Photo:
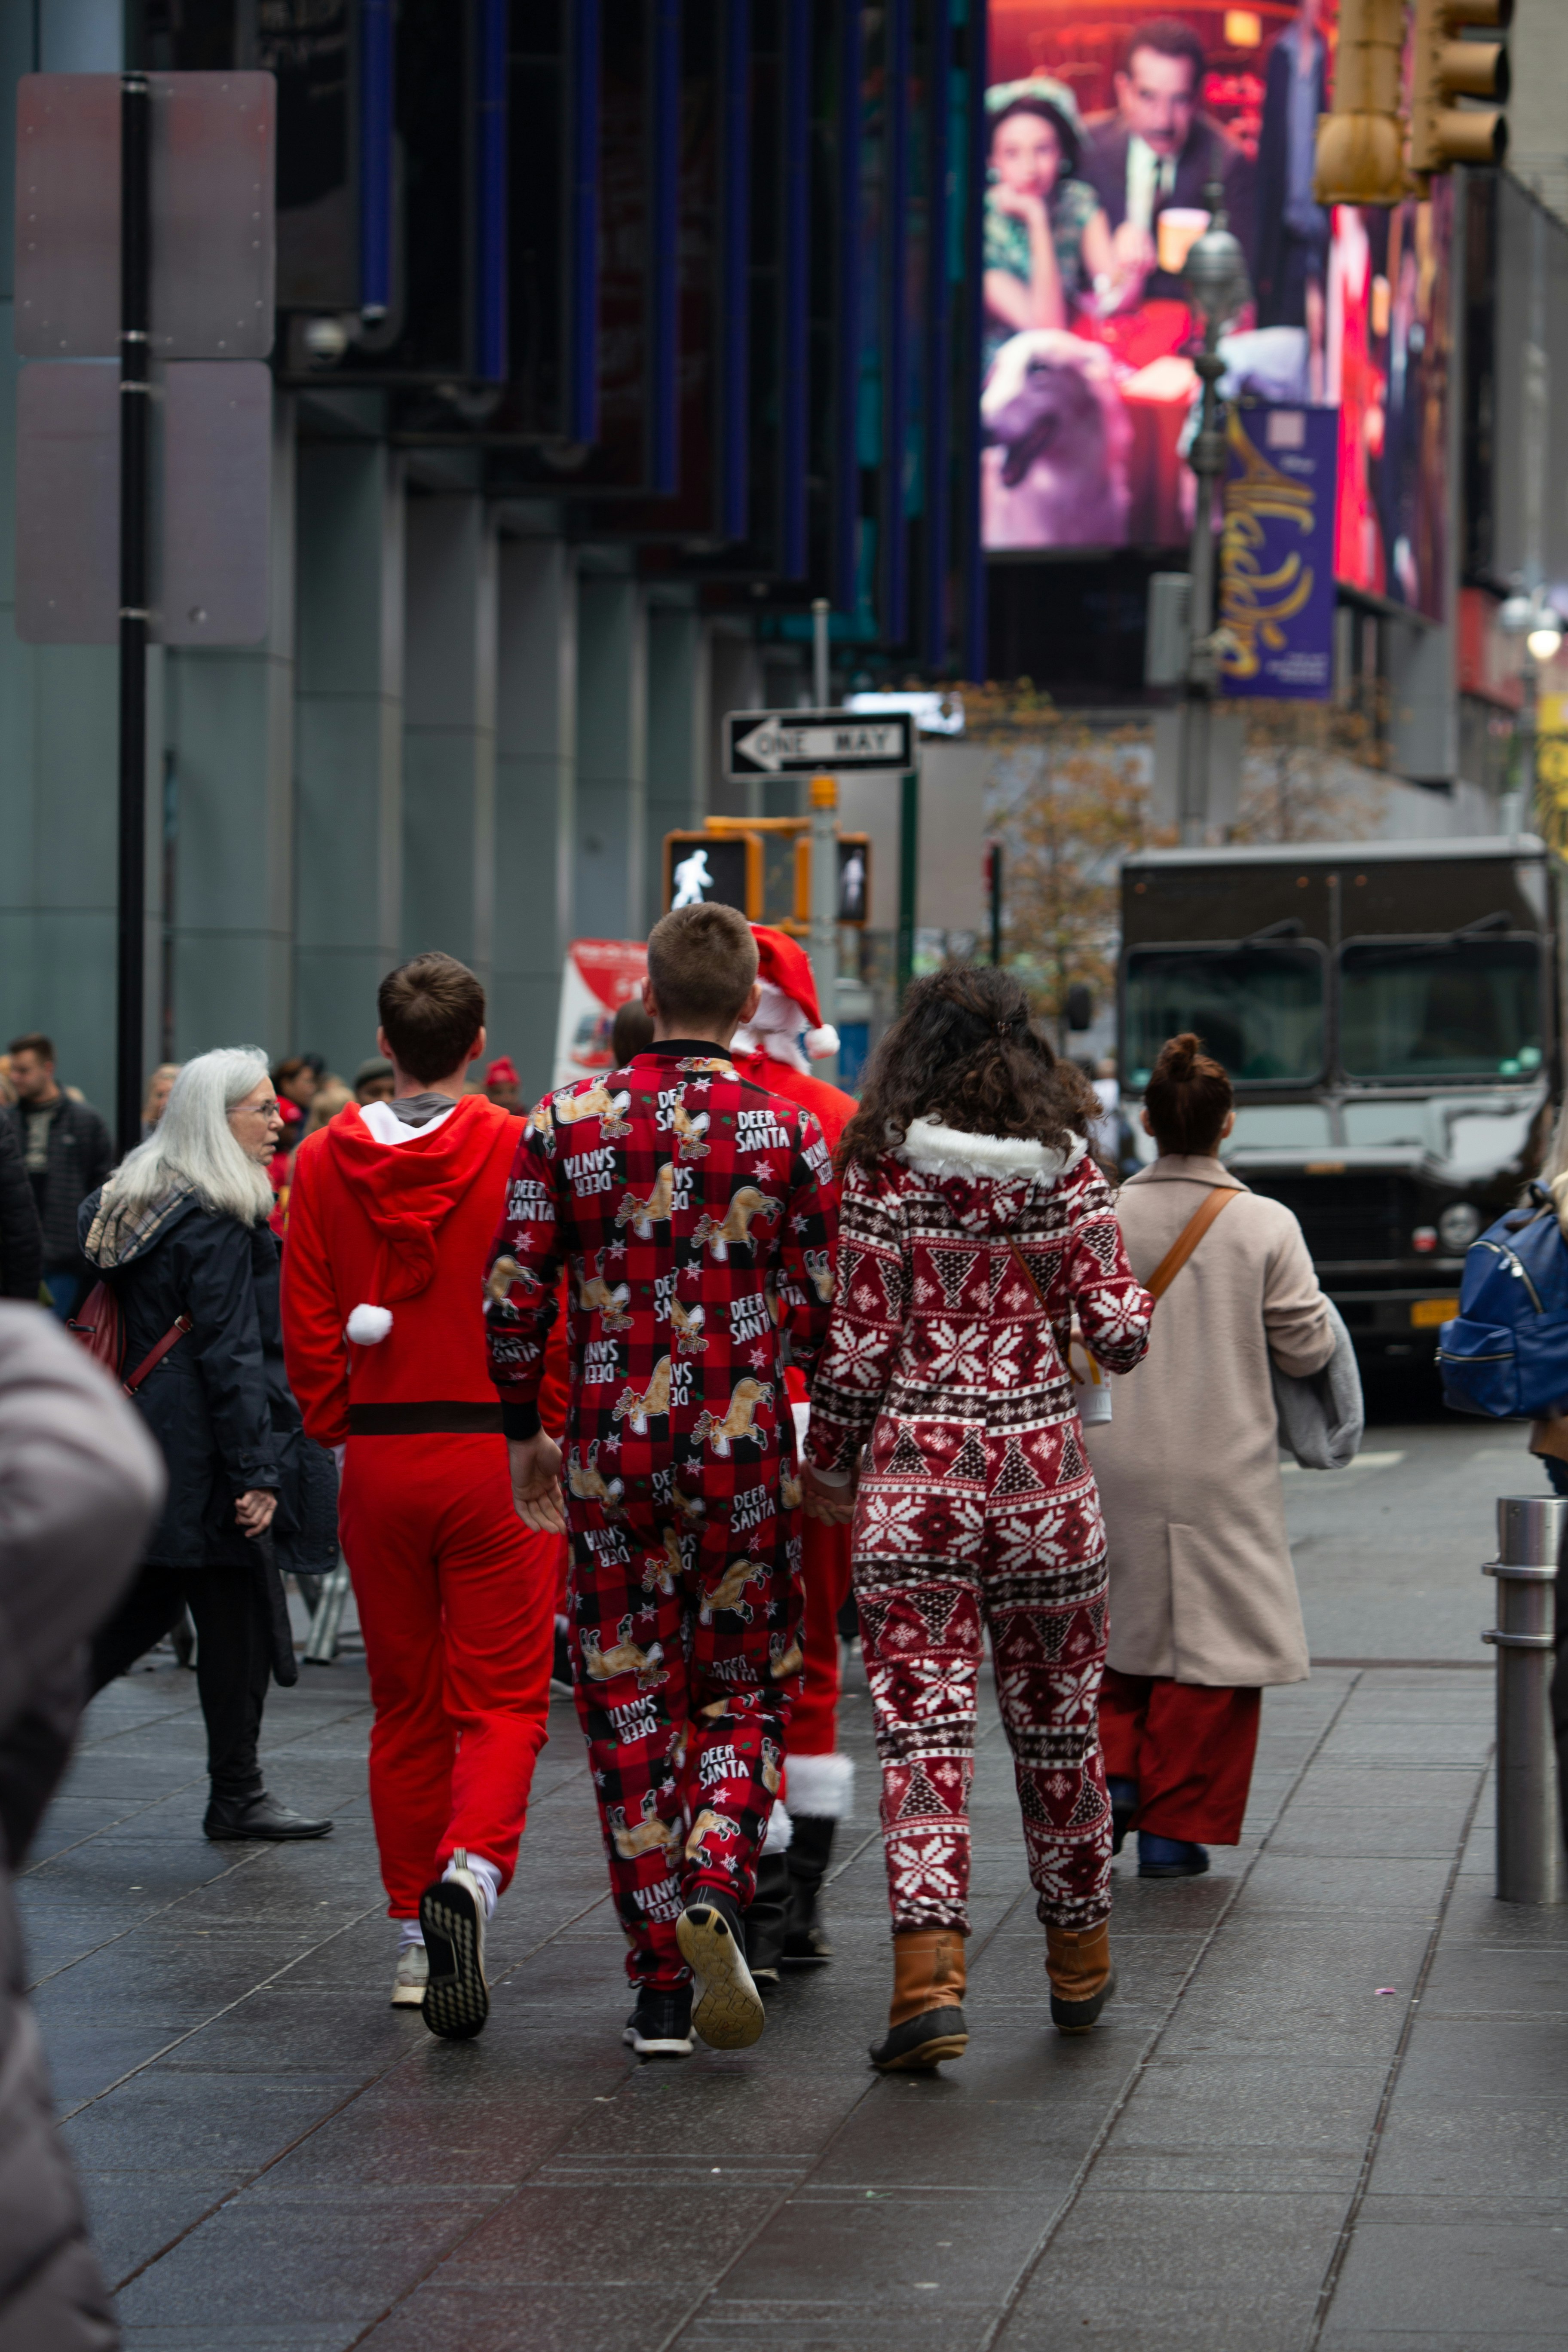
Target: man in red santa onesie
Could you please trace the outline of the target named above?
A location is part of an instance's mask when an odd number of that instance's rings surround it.
[[[485,1047],[485,995],[474,973],[447,955],[428,952],[395,970],[380,985],[378,1048],[394,1065],[395,1098],[346,1108],[296,1152],[281,1281],[288,1373],[312,1437],[342,1452],[341,1526],[359,1610],[375,1711],[370,1750],[370,1797],[390,1916],[401,1925],[393,2002],[418,2006],[432,2032],[458,2040],[478,2033],[489,2011],[484,1928],[514,1869],[536,1755],[545,1738],[560,1540],[525,1529],[514,1514],[504,1435],[478,1312],[489,1241],[502,1213],[521,1125],[514,1114],[463,1087],[468,1065]]]
[[[841,1684],[838,1617],[850,1591],[851,1528],[802,1517],[805,1665],[803,1695],[795,1704],[787,1736],[786,1813],[771,1833],[757,1873],[757,1895],[747,1915],[747,1944],[753,1975],[769,1979],[779,1962],[805,1964],[826,1960],[832,1954],[818,1916],[818,1895],[831,1855],[837,1823],[852,1811],[853,1759],[837,1751],[837,1712]],[[752,924],[759,957],[760,1005],[752,1021],[736,1033],[731,1054],[736,1068],[758,1086],[813,1110],[832,1151],[858,1106],[852,1096],[810,1074],[809,1059],[837,1053],[838,1034],[822,1021],[811,964],[798,942],[779,929]],[[809,1410],[801,1374],[791,1367],[788,1379],[799,1446],[804,1449]],[[830,1266],[813,1275],[830,1283]]]

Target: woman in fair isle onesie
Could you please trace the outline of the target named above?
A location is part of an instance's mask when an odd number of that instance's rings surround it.
[[[1145,1353],[1152,1302],[1130,1272],[1108,1191],[1082,1139],[1097,1107],[1085,1081],[1031,1031],[1022,988],[998,969],[954,969],[917,982],[880,1046],[839,1151],[844,1170],[837,1302],[811,1397],[806,1509],[853,1522],[853,1572],[883,1775],[882,1816],[893,1923],[895,1981],[887,2037],[871,2053],[881,2069],[924,2069],[963,2053],[969,1850],[967,1811],[984,1630],[991,1632],[998,1702],[1014,1758],[1030,1874],[1046,1934],[1052,2021],[1068,2033],[1091,2027],[1114,1985],[1108,1942],[1111,1820],[1095,1720],[1106,1641],[1106,1548],[1100,1503],[1073,1402],[1067,1348],[1074,1319],[1102,1365],[1125,1372]]]

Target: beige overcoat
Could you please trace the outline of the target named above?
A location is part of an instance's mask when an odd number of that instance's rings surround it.
[[[1110,1591],[1109,1664],[1121,1672],[1208,1686],[1247,1687],[1299,1682],[1309,1675],[1306,1640],[1285,1525],[1269,1358],[1294,1376],[1321,1370],[1333,1352],[1334,1336],[1298,1220],[1286,1207],[1244,1189],[1209,1229],[1155,1309],[1149,1354],[1133,1371],[1112,1381],[1113,1422],[1085,1432],[1108,1527]],[[1132,1177],[1118,1195],[1117,1211],[1132,1271],[1145,1283],[1211,1188],[1242,1181],[1216,1160],[1167,1155]]]

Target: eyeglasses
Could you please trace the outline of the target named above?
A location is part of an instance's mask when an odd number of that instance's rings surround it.
[[[235,1108],[239,1110],[268,1119],[279,1114],[279,1106],[275,1097],[265,1101],[253,1103],[242,1103]]]

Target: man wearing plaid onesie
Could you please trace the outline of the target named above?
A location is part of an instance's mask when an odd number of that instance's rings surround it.
[[[736,1025],[756,1010],[756,948],[743,917],[716,904],[672,911],[650,935],[646,997],[656,1041],[626,1067],[555,1093],[526,1121],[485,1286],[489,1358],[510,1445],[514,1496],[526,1523],[571,1532],[575,1699],[586,1736],[637,2005],[625,2037],[642,2054],[686,2053],[692,2025],[713,2046],[744,2046],[762,2032],[763,2008],[745,1963],[742,1919],[780,1778],[784,1729],[802,1672],[800,1540],[789,1524],[799,1493],[785,1363],[811,1371],[829,1318],[836,1218],[829,1155],[813,1114],[741,1078],[726,1052]],[[563,1497],[561,1451],[539,1431],[535,1402],[563,1259],[568,1269],[571,1388]]]

